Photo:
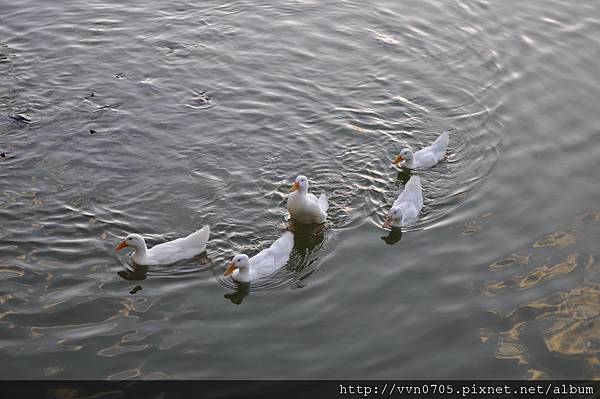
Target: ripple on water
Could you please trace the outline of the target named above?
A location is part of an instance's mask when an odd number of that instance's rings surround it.
[[[215,277],[221,286],[226,288],[231,292],[225,296],[234,303],[238,304],[242,302],[243,298],[253,292],[262,292],[280,289],[285,287],[300,288],[305,287],[306,279],[316,271],[321,252],[325,250],[326,245],[327,227],[311,225],[307,226],[295,226],[294,247],[287,265],[272,275],[265,278],[256,280],[249,284],[237,283],[229,277],[222,276],[229,258],[212,269]],[[251,257],[271,244],[266,243],[253,248],[241,247],[237,253],[245,253]]]
[[[254,284],[252,290],[264,291],[288,285],[302,285],[317,269],[329,236],[370,222],[378,225],[409,175],[395,172],[388,162],[403,144],[418,147],[429,144],[442,131],[452,132],[448,161],[429,171],[421,171],[426,201],[420,221],[407,230],[430,228],[471,196],[495,164],[497,139],[488,124],[500,102],[491,89],[501,72],[486,42],[479,38],[477,27],[465,32],[455,25],[435,24],[388,9],[368,18],[365,32],[356,43],[335,39],[352,34],[344,25],[333,28],[320,16],[314,21],[320,29],[305,33],[312,41],[355,50],[377,43],[389,46],[393,55],[370,60],[358,59],[356,64],[340,64],[333,54],[303,46],[289,46],[290,65],[278,47],[267,53],[224,39],[223,44],[239,51],[223,53],[223,48],[203,45],[203,35],[236,36],[236,28],[223,20],[209,20],[194,12],[170,10],[164,15],[177,24],[200,19],[199,32],[182,37],[167,31],[146,36],[161,19],[138,7],[126,7],[118,18],[109,9],[96,5],[94,13],[85,12],[89,29],[71,19],[85,10],[74,10],[56,32],[63,41],[73,33],[87,38],[75,47],[84,50],[133,28],[137,37],[165,53],[165,64],[149,75],[136,68],[111,70],[103,85],[91,90],[89,85],[75,86],[77,102],[70,99],[59,106],[59,114],[49,115],[57,106],[42,97],[32,119],[47,119],[46,129],[56,129],[58,123],[72,130],[74,112],[81,117],[93,111],[98,134],[83,136],[53,135],[54,141],[42,144],[50,155],[38,163],[49,172],[39,178],[51,182],[42,192],[51,200],[38,210],[35,223],[42,225],[42,239],[28,244],[38,252],[35,259],[51,258],[53,253],[69,264],[78,261],[84,248],[99,256],[110,249],[115,239],[132,231],[143,233],[153,244],[180,236],[205,223],[212,224],[213,235],[208,253],[217,277],[224,262],[238,251],[257,252],[277,237],[283,218],[287,186],[299,172],[310,176],[313,191],[328,193],[331,205],[327,232],[319,244],[294,254],[289,266],[268,281]],[[162,131],[182,131],[183,106],[199,112],[210,111],[215,97],[223,114],[231,109],[236,118],[242,118],[246,129],[220,124],[219,135],[209,133],[200,139],[192,130],[212,127],[197,125],[165,142]],[[227,74],[227,81],[190,88],[168,77],[175,71],[185,76],[188,72],[176,65],[199,51],[206,51],[203,67]],[[197,272],[198,263],[190,262],[164,269],[132,270],[119,256],[123,278],[142,281],[149,275],[183,277]],[[141,110],[135,97],[153,95],[161,106],[162,121],[141,121],[134,115]],[[66,87],[72,74],[90,73],[86,67],[55,75],[56,64],[48,64],[38,77]],[[272,32],[258,29],[252,38],[270,49]],[[178,215],[166,215],[161,204],[186,204]],[[258,55],[282,68],[252,68]],[[148,27],[128,27],[126,21],[134,17],[150,21]],[[444,10],[464,21],[464,10],[453,7]],[[71,148],[73,141],[87,157],[85,163]],[[413,67],[420,58],[430,60],[422,70]],[[337,65],[336,74],[322,74],[332,62]],[[285,19],[273,31],[291,29]],[[111,144],[116,138],[126,144],[116,149]],[[29,65],[22,64],[12,71],[16,75]],[[436,10],[440,5],[430,1],[426,6]],[[16,243],[32,232],[23,230]],[[116,55],[129,44],[124,42],[115,51]],[[113,61],[110,57],[99,61],[107,66]],[[222,62],[233,66],[222,72]],[[114,184],[124,175],[126,184]],[[174,232],[172,226],[185,226]],[[196,215],[189,224],[189,213]],[[168,99],[165,94],[179,92]]]
[[[426,201],[421,221],[407,230],[433,229],[476,192],[497,161],[496,111],[503,101],[495,91],[504,73],[495,52],[462,4],[415,0],[414,7],[376,6],[366,12],[362,3],[287,2],[278,6],[258,2],[210,3],[199,7],[185,0],[174,5],[77,2],[44,8],[9,4],[1,25],[0,64],[7,72],[1,74],[0,109],[0,151],[9,155],[0,160],[0,219],[4,220],[0,235],[0,324],[12,355],[36,355],[46,367],[30,375],[79,375],[75,366],[59,364],[54,354],[67,352],[85,363],[114,358],[120,360],[96,378],[159,378],[167,374],[143,369],[138,361],[158,352],[171,352],[212,333],[217,319],[200,319],[203,310],[195,293],[218,283],[230,301],[240,304],[248,294],[304,288],[335,253],[334,239],[367,223],[379,223],[409,176],[392,168],[389,162],[402,145],[417,147],[429,144],[441,131],[451,131],[449,161],[421,172]],[[298,173],[309,176],[313,193],[327,193],[330,203],[329,218],[324,231],[299,230],[289,264],[272,276],[246,287],[222,277],[224,267],[236,252],[254,254],[270,245],[282,232],[286,222],[285,199],[292,181]],[[152,245],[185,235],[208,223],[212,232],[205,259],[190,259],[165,268],[131,266],[125,253],[114,253],[114,244],[127,233],[142,233]],[[513,357],[517,343],[507,339],[499,353]],[[339,305],[332,300],[327,309],[333,315]],[[328,303],[325,297],[317,297],[315,303]]]
[[[527,255],[512,255],[492,263],[490,270],[504,274],[504,278],[484,282],[481,288],[483,295],[507,299],[510,295],[514,308],[502,311],[503,317],[508,323],[508,328],[500,330],[483,328],[480,332],[483,341],[491,341],[496,348],[496,357],[515,359],[524,366],[544,365],[545,353],[540,353],[539,344],[543,344],[546,352],[563,356],[567,359],[575,356],[582,359],[585,367],[584,375],[591,378],[599,376],[600,368],[597,359],[600,352],[600,304],[600,257],[597,251],[597,238],[600,231],[600,212],[590,212],[576,218],[573,225],[563,230],[551,233],[535,241],[530,248],[518,251]],[[581,373],[567,368],[554,368],[549,364],[545,375],[555,378],[570,378],[581,377]],[[557,264],[547,265],[547,259],[559,259],[565,260]],[[529,351],[528,346],[535,346],[536,352]]]

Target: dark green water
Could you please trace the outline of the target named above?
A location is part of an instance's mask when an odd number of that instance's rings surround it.
[[[0,293],[0,375],[4,378],[579,378],[600,376],[600,192],[598,181],[600,162],[600,5],[595,1],[334,1],[142,2],[80,1],[58,2],[2,0],[0,23]],[[271,279],[243,288],[222,277],[227,261],[237,252],[256,253],[279,236],[286,224],[285,197],[293,178],[300,173],[310,176],[314,193],[326,192],[330,199],[330,217],[323,235],[308,230],[298,235],[290,264]],[[390,161],[404,144],[418,147],[432,141],[441,131],[450,131],[449,161],[420,173],[426,202],[419,224],[391,238],[379,226],[407,176],[390,167]],[[120,237],[131,232],[143,233],[152,245],[185,234],[210,223],[209,266],[190,259],[168,267],[132,268],[125,255],[112,250]]]

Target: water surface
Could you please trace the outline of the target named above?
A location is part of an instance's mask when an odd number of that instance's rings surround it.
[[[154,2],[72,1],[65,3],[3,0],[0,26],[0,240],[0,374],[5,378],[588,378],[600,376],[599,290],[600,254],[598,103],[600,92],[600,7],[597,2],[535,1],[320,1]],[[291,262],[271,279],[243,287],[221,277],[227,261],[237,252],[255,253],[275,240],[286,226],[285,199],[291,183],[300,172],[310,177],[312,191],[330,196],[330,217],[324,230],[305,229],[297,235]],[[426,146],[443,131],[451,133],[448,161],[421,172],[425,203],[420,222],[399,234],[379,229],[388,208],[410,175],[389,165],[401,146]],[[195,258],[166,267],[132,267],[125,254],[112,250],[121,236],[138,231],[153,245],[188,233],[210,223],[209,265]]]

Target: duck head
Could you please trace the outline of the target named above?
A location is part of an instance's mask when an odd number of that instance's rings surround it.
[[[403,217],[403,213],[401,207],[398,206],[391,209],[388,214],[382,226],[382,228],[389,228],[393,226],[396,222],[400,222],[401,223]]]
[[[239,269],[243,272],[248,270],[250,266],[248,256],[244,254],[238,254],[233,257],[226,270],[224,273],[224,276],[228,276],[232,274],[235,270]]]
[[[403,148],[400,152],[398,156],[391,162],[395,165],[396,165],[405,160],[409,162],[413,159],[413,151],[408,148]]]
[[[308,191],[309,183],[307,177],[302,175],[299,175],[295,180],[290,190],[290,192],[300,191],[302,192],[306,192]]]
[[[115,249],[117,251],[127,247],[131,247],[135,249],[140,251],[147,248],[143,237],[137,234],[129,234],[124,240],[119,243]]]

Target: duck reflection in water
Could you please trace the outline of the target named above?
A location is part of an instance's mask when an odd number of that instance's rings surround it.
[[[118,276],[127,281],[142,281],[147,279],[149,267],[148,266],[136,264],[135,262],[125,263],[125,270],[121,270],[117,272]],[[191,259],[197,261],[200,266],[208,266],[212,265],[212,260],[208,256],[206,251],[205,251]],[[141,285],[137,284],[130,292],[130,294],[134,294],[143,289]],[[168,265],[165,267],[171,267],[174,265]]]
[[[294,246],[296,250],[301,256],[305,256],[313,252],[317,247],[323,243],[325,236],[324,232],[325,228],[325,224],[303,224],[295,222],[288,227],[288,229],[294,232]]]
[[[399,170],[398,174],[397,179],[403,186],[406,185],[412,174],[412,173],[411,169],[407,168],[403,168]]]
[[[128,265],[125,270],[118,271],[117,274],[123,279],[127,281],[141,281],[146,279],[147,275],[148,267],[134,264]],[[139,284],[132,288],[132,290],[128,293],[135,294],[143,289]]]
[[[306,280],[316,269],[316,262],[319,258],[314,256],[320,249],[325,239],[325,224],[318,225],[314,224],[307,225],[297,224],[293,228],[295,232],[295,241],[294,245],[298,256],[297,262],[295,262],[295,280],[294,287],[298,288],[306,286]]]
[[[401,240],[402,234],[402,232],[400,228],[392,228],[387,236],[382,236],[381,238],[385,243],[389,245],[393,245],[397,243]]]
[[[250,283],[237,283],[235,292],[225,293],[223,297],[229,300],[236,305],[240,305],[243,301],[250,293]]]
[[[128,265],[127,265],[125,270],[118,271],[117,274],[123,279],[129,281],[141,281],[147,279],[148,266],[138,265],[133,263]]]

